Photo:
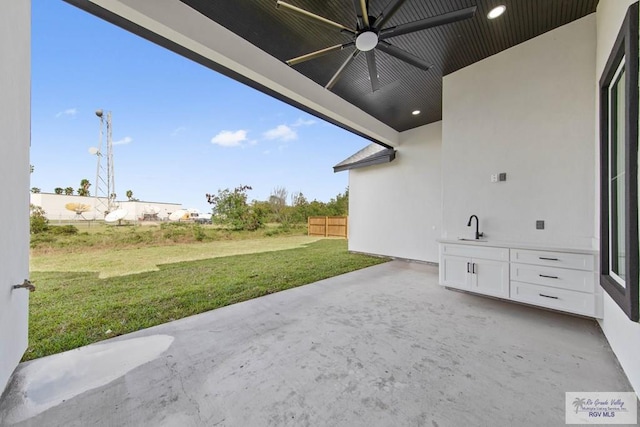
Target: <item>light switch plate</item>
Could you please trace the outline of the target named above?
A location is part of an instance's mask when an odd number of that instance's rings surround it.
[[[537,220],[536,223],[536,229],[541,230],[545,229],[545,221],[543,220]]]
[[[498,175],[496,174],[492,174],[491,177],[491,182],[493,183],[498,182]]]

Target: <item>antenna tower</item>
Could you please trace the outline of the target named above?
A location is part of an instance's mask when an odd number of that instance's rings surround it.
[[[98,109],[95,114],[100,120],[99,139],[99,143],[97,148],[92,147],[89,151],[97,156],[97,166],[95,186],[96,211],[100,212],[105,216],[117,208],[115,201],[116,196],[115,187],[113,152],[112,131],[111,112],[106,112],[106,150],[103,150],[103,144],[105,125],[105,114],[102,109]]]

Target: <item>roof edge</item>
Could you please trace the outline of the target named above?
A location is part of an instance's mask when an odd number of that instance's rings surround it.
[[[345,164],[337,165],[333,167],[335,173],[343,171],[371,166],[380,164],[389,163],[395,159],[396,155],[396,150],[391,148],[386,149],[372,155],[361,160],[350,163]]]

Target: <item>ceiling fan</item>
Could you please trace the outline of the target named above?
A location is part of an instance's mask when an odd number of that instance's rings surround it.
[[[361,52],[365,53],[373,92],[377,91],[380,87],[375,58],[375,48],[383,52],[425,71],[431,69],[431,64],[416,56],[385,41],[390,38],[460,21],[474,17],[477,6],[470,7],[447,13],[391,27],[383,27],[407,0],[391,0],[384,9],[377,17],[369,16],[368,0],[352,0],[354,5],[357,19],[355,28],[351,28],[298,7],[281,0],[277,0],[276,5],[299,15],[338,29],[343,33],[352,36],[353,40],[349,42],[332,46],[287,60],[286,63],[291,66],[326,55],[330,53],[355,46],[355,50],[340,67],[324,87],[331,90],[346,69]]]

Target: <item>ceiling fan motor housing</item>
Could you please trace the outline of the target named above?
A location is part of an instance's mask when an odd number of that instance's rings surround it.
[[[377,46],[378,42],[378,36],[376,32],[369,30],[367,30],[360,33],[356,38],[356,47],[361,51],[367,52],[373,49]]]
[[[286,63],[291,66],[338,51],[355,46],[356,48],[347,58],[325,86],[330,91],[347,68],[361,52],[365,53],[372,90],[376,91],[381,87],[378,77],[374,48],[425,71],[431,69],[431,64],[403,49],[397,47],[387,41],[387,39],[448,24],[473,17],[478,6],[474,6],[390,27],[384,26],[407,0],[390,0],[386,7],[377,17],[369,16],[367,0],[353,0],[357,19],[356,26],[352,28],[290,4],[283,0],[277,0],[276,7],[283,7],[287,10],[306,18],[338,29],[344,33],[352,35],[354,39],[350,42],[338,44],[287,60]]]

